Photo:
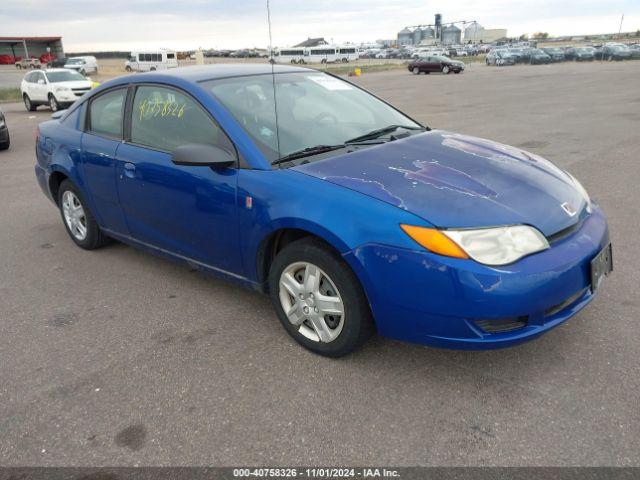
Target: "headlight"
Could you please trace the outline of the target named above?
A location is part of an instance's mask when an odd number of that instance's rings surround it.
[[[564,172],[570,177],[574,184],[574,185],[583,197],[586,203],[587,212],[592,214],[592,209],[590,197],[588,193],[581,183],[574,177],[568,172]]]
[[[548,242],[542,233],[530,226],[522,225],[476,229],[443,230],[405,225],[401,225],[402,229],[414,240],[423,247],[435,253],[456,258],[471,258],[480,263],[492,266],[506,265],[526,256],[549,248]]]
[[[59,92],[66,91],[70,91],[70,88],[66,86],[58,86],[54,89]]]

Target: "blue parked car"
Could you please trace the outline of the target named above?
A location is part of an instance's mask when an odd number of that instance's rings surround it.
[[[537,155],[491,141],[425,127],[380,99],[344,80],[311,69],[281,66],[257,65],[240,64],[181,68],[113,79],[80,98],[71,108],[38,126],[36,177],[43,191],[58,207],[70,238],[81,248],[93,249],[115,239],[270,294],[280,321],[292,337],[307,348],[322,355],[341,356],[360,346],[373,331],[392,338],[436,346],[470,349],[507,347],[532,339],[570,318],[591,301],[604,276],[613,269],[606,217],[574,177]]]

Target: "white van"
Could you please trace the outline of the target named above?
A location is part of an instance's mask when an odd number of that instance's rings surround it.
[[[322,46],[310,47],[305,49],[304,59],[304,63],[332,63],[338,61],[338,51],[337,47],[328,45],[320,45]]]
[[[158,50],[156,51],[132,52],[130,58],[125,63],[125,70],[129,72],[136,71],[140,72],[160,70],[178,67],[177,55],[175,51],[163,50]]]
[[[275,63],[304,63],[305,48],[286,48],[282,49],[275,53],[274,57]]]
[[[339,46],[338,49],[338,59],[336,60],[346,63],[350,61],[354,61],[359,59],[359,51],[357,47],[353,46]]]
[[[93,56],[82,56],[78,57],[72,57],[68,58],[63,68],[74,70],[78,72],[83,75],[91,73],[98,73],[98,66],[96,58]]]

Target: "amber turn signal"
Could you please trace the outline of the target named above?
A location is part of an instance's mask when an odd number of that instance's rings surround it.
[[[458,258],[469,258],[467,254],[452,240],[437,229],[401,224],[400,226],[404,232],[420,245],[430,251],[441,255]]]

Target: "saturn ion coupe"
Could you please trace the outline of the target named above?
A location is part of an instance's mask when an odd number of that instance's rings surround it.
[[[613,268],[606,217],[574,176],[537,155],[492,141],[426,127],[358,86],[312,69],[282,66],[239,64],[190,67],[116,78],[87,93],[70,108],[38,126],[35,173],[41,188],[59,209],[63,223],[72,241],[83,249],[95,249],[114,239],[269,294],[281,324],[302,346],[325,356],[340,356],[353,350],[373,334],[440,347],[482,349],[511,346],[537,337],[573,316],[592,300],[603,279]]]

